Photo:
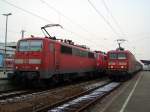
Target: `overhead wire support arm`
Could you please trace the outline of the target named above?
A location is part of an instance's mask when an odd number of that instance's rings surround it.
[[[54,26],[59,27],[63,29],[63,27],[59,24],[48,24],[42,27],[41,28],[41,29],[49,27],[56,27]]]
[[[122,48],[121,45],[122,43],[128,40],[122,39],[118,39],[116,40],[118,44],[118,50],[124,50],[123,46]]]

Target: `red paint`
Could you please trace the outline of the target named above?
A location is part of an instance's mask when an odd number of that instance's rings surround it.
[[[131,52],[127,50],[122,50],[124,51],[120,50],[111,50],[113,51],[109,51],[107,54],[108,59],[107,68],[111,73],[109,74],[111,75],[113,73],[117,74],[117,72],[121,73],[122,72],[131,74],[141,69],[142,68],[141,64],[137,61],[135,57]],[[119,58],[115,59],[111,59],[110,56],[111,53],[118,54],[116,55],[121,54],[122,54],[122,53],[126,55],[126,59],[117,59]]]
[[[65,73],[71,73],[90,72],[95,71],[100,68],[106,68],[106,61],[102,61],[101,63],[101,58],[98,59],[98,60],[95,58],[91,58],[84,56],[80,56],[63,53],[61,51],[61,46],[63,45],[71,48],[74,49],[74,48],[82,51],[89,52],[93,53],[94,56],[96,53],[91,51],[88,49],[82,48],[75,45],[70,45],[70,44],[47,38],[39,38],[33,37],[35,38],[27,38],[22,40],[42,40],[43,42],[42,51],[19,51],[17,50],[15,55],[15,59],[22,59],[26,61],[26,63],[23,62],[22,64],[15,64],[15,68],[17,66],[18,68],[14,70],[17,71],[49,71],[49,74],[46,75],[54,74],[53,75],[60,73],[58,74]],[[41,60],[41,64],[29,64],[29,59],[39,59]],[[99,57],[106,57],[106,55],[103,55],[99,54]],[[46,74],[42,73],[44,74],[40,74],[41,79]],[[34,68],[38,67],[39,69],[37,70]],[[99,66],[97,66],[97,63],[99,63]],[[18,44],[19,46],[19,42],[20,42],[19,40]],[[18,49],[18,46],[17,47]]]

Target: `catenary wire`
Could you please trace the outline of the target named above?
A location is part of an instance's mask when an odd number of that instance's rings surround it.
[[[90,35],[93,36],[98,36],[94,34],[88,31],[88,30],[78,23],[74,21],[70,18],[65,15],[60,11],[52,6],[44,0],[39,0],[46,5],[46,6],[52,10],[53,10],[60,15],[69,21],[71,21],[69,22],[77,26],[86,32]]]
[[[47,22],[54,23],[51,21],[45,18],[42,17],[32,12],[30,12],[31,11],[26,10],[16,5],[9,2],[5,0],[1,0],[9,5],[12,6],[37,18],[41,19],[42,20]],[[81,37],[80,35],[68,29],[65,28],[66,31],[69,31],[71,33],[77,36],[79,36]],[[105,46],[98,44],[98,46],[95,43],[92,43],[95,47],[102,46],[106,48]],[[91,40],[84,37],[86,39],[86,41],[88,40],[91,43]],[[82,36],[83,37],[83,36]]]
[[[110,15],[112,19],[120,31],[123,36],[125,35],[124,31],[122,29],[119,24],[119,23],[115,17],[113,15],[106,3],[105,0],[102,0],[102,4],[103,3],[105,8],[106,8],[107,11]]]
[[[49,8],[55,11],[54,11],[65,18],[72,23],[79,27],[80,28],[92,36],[93,38],[94,34],[91,34],[88,30],[83,27],[83,26],[75,22],[76,22],[69,18],[70,18],[65,15],[61,12],[46,2],[45,0],[40,0],[41,2],[44,3],[46,6],[48,6],[48,8]],[[89,41],[93,41],[94,42],[93,40],[90,40],[88,39]],[[101,46],[105,47],[102,44]],[[69,30],[69,32],[72,32]],[[77,34],[76,34],[77,35]],[[87,39],[87,38],[86,38]],[[100,45],[100,44],[99,44]]]
[[[97,13],[107,24],[113,32],[114,34],[115,32],[116,36],[120,36],[119,35],[116,30],[110,23],[102,14],[94,5],[90,0],[88,0],[88,1],[90,5],[91,7],[92,5],[92,7]]]

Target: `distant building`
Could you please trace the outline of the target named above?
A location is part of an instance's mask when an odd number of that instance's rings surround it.
[[[143,69],[149,71],[150,71],[150,60],[142,60],[140,61],[144,64]]]
[[[0,68],[3,68],[4,66],[4,61],[6,61],[6,67],[11,68],[13,67],[14,57],[15,52],[16,48],[16,42],[9,42],[11,43],[7,43],[6,52],[6,60],[4,60],[5,54],[5,48],[4,43],[0,43]]]

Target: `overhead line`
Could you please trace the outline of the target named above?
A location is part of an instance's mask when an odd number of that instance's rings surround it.
[[[41,19],[45,21],[53,23],[53,22],[38,15],[29,11],[22,8],[9,2],[5,0],[1,0],[4,2],[18,9],[23,11],[24,12],[25,12],[31,15]]]
[[[92,34],[86,29],[79,24],[74,21],[73,20],[66,16],[58,10],[57,9],[53,7],[44,0],[39,0],[43,3],[46,4],[49,8],[53,10],[65,18],[72,23],[77,25],[77,26],[81,28],[92,36],[94,35]],[[95,42],[94,41],[86,38],[88,40],[91,42],[91,41]],[[101,46],[103,46],[102,44]],[[70,32],[71,32],[71,31],[70,30]],[[95,44],[94,43],[94,45],[95,45]],[[98,43],[98,45],[99,45],[99,44]]]
[[[44,18],[34,13],[24,9],[5,0],[1,0],[9,5],[14,7],[22,11],[25,12],[37,18],[38,18],[44,21],[51,22],[51,23],[55,23],[49,20]],[[66,31],[69,31],[70,33],[73,33],[75,35],[79,36],[80,35],[65,28]],[[87,40],[91,43],[91,40],[89,40],[89,39],[85,38]],[[94,43],[91,44],[96,45]],[[83,36],[82,37],[83,37]],[[98,45],[99,46],[99,45]],[[96,47],[97,47],[97,46]],[[104,47],[104,46],[103,46]]]
[[[41,2],[45,4],[51,9],[58,13],[58,14],[62,16],[72,23],[73,24],[77,24],[75,25],[81,28],[81,29],[88,33],[92,36],[95,35],[96,37],[96,35],[88,31],[88,30],[78,23],[74,21],[68,17],[66,16],[58,10],[49,4],[44,0],[40,0]]]
[[[109,8],[108,7],[105,1],[106,0],[102,0],[103,3],[105,8],[106,8],[107,12],[109,13],[113,20],[116,25],[122,34],[122,35],[126,35],[125,34],[119,24],[119,23],[113,15]]]
[[[107,24],[116,35],[118,36],[118,34],[116,30],[114,28],[110,23],[102,14],[94,5],[90,0],[88,0],[89,3],[92,7],[97,13]]]
[[[1,0],[4,2],[11,6],[12,6],[18,9],[23,11],[24,12],[28,13],[29,14],[42,20],[45,21],[53,23],[55,23],[51,21],[40,16],[34,13],[24,9],[20,7],[9,2],[5,0]],[[74,34],[75,35],[80,36],[78,34],[67,29],[66,30],[66,31],[70,31],[69,32]],[[89,40],[87,38],[84,39]],[[91,44],[95,45],[94,43]],[[91,40],[88,41],[91,42]],[[82,37],[83,37],[83,36],[82,35]],[[96,46],[96,47],[97,47],[98,46]],[[103,47],[104,47],[104,46],[103,45]]]

